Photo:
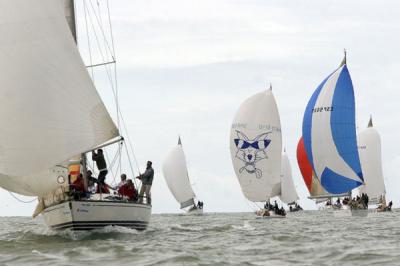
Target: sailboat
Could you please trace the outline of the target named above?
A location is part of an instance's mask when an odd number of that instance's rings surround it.
[[[267,202],[273,197],[280,195],[281,187],[281,181],[280,177],[281,171],[282,139],[280,118],[276,102],[272,92],[272,86],[268,90],[255,94],[244,101],[240,106],[235,116],[231,127],[230,140],[230,149],[233,166],[244,196],[250,201],[255,203],[260,202]],[[276,215],[272,212],[268,213],[268,217],[285,217],[280,215]]]
[[[377,205],[381,204],[380,210],[385,210],[387,206],[386,201],[386,192],[384,180],[382,167],[381,152],[381,141],[379,133],[373,126],[373,122],[371,117],[368,124],[367,128],[358,133],[358,145],[364,179],[365,183],[359,187],[359,192],[368,194],[369,199],[369,203]]]
[[[297,204],[297,200],[299,200],[299,197],[296,190],[293,180],[292,176],[292,172],[290,163],[289,158],[285,150],[284,151],[283,155],[282,153],[281,180],[281,192],[279,196],[282,202],[283,202],[290,206],[290,210],[293,211],[297,211],[301,210],[301,207]],[[294,208],[290,205],[295,205],[295,208]]]
[[[314,92],[308,103],[304,114],[302,130],[302,136],[306,157],[312,168],[311,176],[309,171],[307,177],[308,183],[311,177],[315,175],[324,189],[333,197],[348,196],[351,198],[351,191],[356,188],[364,184],[364,181],[357,144],[355,117],[355,100],[353,87],[350,75],[347,67],[346,54],[340,66],[321,83]]]
[[[151,213],[151,204],[109,199],[103,194],[95,194],[90,197],[76,200],[69,194],[69,186],[79,173],[83,175],[87,187],[86,173],[88,168],[86,154],[96,149],[123,142],[119,131],[95,88],[76,46],[76,36],[74,0],[1,0],[0,19],[0,49],[2,57],[0,64],[0,95],[3,100],[0,121],[2,125],[0,132],[0,186],[8,191],[38,198],[39,203],[33,216],[41,214],[47,225],[54,229],[87,230],[112,225],[125,226],[142,230],[146,228],[149,222]]]
[[[196,196],[192,188],[189,177],[187,167],[185,156],[183,149],[182,144],[180,137],[179,136],[178,145],[171,150],[166,157],[163,163],[163,171],[164,177],[169,188],[176,200],[180,204],[180,208],[186,210],[186,213],[191,214],[202,214],[203,212],[202,202],[198,202],[197,205],[195,201]]]

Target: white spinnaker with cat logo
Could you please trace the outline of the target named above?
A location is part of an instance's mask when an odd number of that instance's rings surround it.
[[[281,164],[282,140],[280,118],[276,102],[271,89],[256,94],[245,100],[238,109],[232,124],[230,136],[230,148],[232,161],[234,169],[242,190],[247,199],[254,202],[263,202],[270,198],[280,194],[280,180]]]

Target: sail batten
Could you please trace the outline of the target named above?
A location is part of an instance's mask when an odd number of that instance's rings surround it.
[[[29,191],[33,195],[39,195],[47,189],[43,187],[36,192],[35,178],[42,178],[42,173],[84,151],[89,150],[119,135],[118,131],[90,78],[81,58],[66,20],[64,3],[60,1],[48,0],[35,1],[27,0],[0,1],[0,55],[2,59],[0,63],[0,88],[0,96],[4,101],[0,108],[0,165],[0,186],[10,186],[1,182],[12,179],[12,190],[18,190],[18,186],[25,186]]]

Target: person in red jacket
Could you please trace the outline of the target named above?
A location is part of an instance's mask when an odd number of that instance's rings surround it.
[[[82,174],[79,174],[77,178],[70,186],[72,194],[73,195],[75,200],[79,200],[81,197],[85,195],[85,187],[84,183],[83,176]]]
[[[85,190],[84,185],[83,175],[81,174],[79,174],[76,180],[71,184],[71,188],[77,192],[82,192],[82,194]]]
[[[137,197],[137,192],[133,183],[131,179],[128,179],[126,183],[118,189],[118,193],[123,196],[128,197],[129,200],[135,200]]]

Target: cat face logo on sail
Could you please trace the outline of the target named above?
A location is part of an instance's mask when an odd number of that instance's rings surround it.
[[[242,161],[244,165],[239,169],[239,173],[245,171],[250,174],[255,174],[256,178],[262,178],[262,170],[256,167],[257,162],[268,158],[266,152],[266,150],[269,145],[271,141],[267,136],[272,132],[267,132],[259,135],[253,139],[249,139],[246,135],[241,132],[236,130],[237,136],[234,140],[235,145],[237,149],[235,157]]]

